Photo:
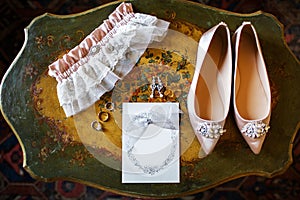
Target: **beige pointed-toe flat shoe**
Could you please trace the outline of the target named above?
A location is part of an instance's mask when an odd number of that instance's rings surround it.
[[[253,25],[249,22],[244,22],[236,31],[234,35],[233,40],[235,51],[235,59],[234,66],[235,70],[234,74],[233,99],[234,110],[236,122],[239,129],[248,145],[255,154],[259,154],[260,152],[268,131],[271,111],[271,95],[269,82],[266,68],[257,34]]]
[[[225,23],[221,22],[204,33],[200,39],[198,47],[196,65],[194,74],[187,100],[188,111],[191,124],[196,135],[206,156],[212,152],[220,137],[225,131],[223,128],[228,114],[231,92],[232,60],[231,46],[229,29]]]

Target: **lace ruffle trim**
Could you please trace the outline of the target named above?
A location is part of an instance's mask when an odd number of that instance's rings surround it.
[[[97,101],[104,93],[112,89],[117,81],[121,79],[130,72],[135,64],[151,42],[155,41],[159,42],[164,38],[168,30],[169,22],[158,19],[154,16],[138,13],[136,13],[128,22],[120,27],[115,27],[113,35],[107,36],[91,47],[87,55],[76,63],[63,72],[59,78],[57,89],[58,97],[60,104],[63,108],[67,117],[74,115],[87,108]]]
[[[71,73],[76,71],[81,64],[77,64],[80,60],[85,58],[88,54],[91,48],[96,45],[101,41],[105,42],[103,38],[107,38],[106,41],[110,37],[115,33],[117,29],[126,24],[133,16],[134,18],[134,14],[131,3],[125,3],[123,2],[116,8],[114,12],[109,15],[108,19],[104,20],[104,22],[97,28],[86,37],[79,45],[75,47],[66,54],[60,59],[48,66],[49,70],[48,74],[56,78],[59,83],[63,79],[69,77]]]

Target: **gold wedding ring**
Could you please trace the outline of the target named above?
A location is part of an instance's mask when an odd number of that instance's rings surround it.
[[[109,113],[108,112],[100,111],[98,115],[99,120],[103,122],[105,122],[109,120]]]

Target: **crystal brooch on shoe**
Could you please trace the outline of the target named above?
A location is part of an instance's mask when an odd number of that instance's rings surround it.
[[[267,133],[270,127],[270,126],[266,124],[261,121],[256,121],[254,122],[250,122],[244,125],[244,126],[241,131],[244,134],[249,137],[253,138],[257,138],[261,137]]]
[[[197,132],[198,133],[207,138],[216,139],[220,137],[226,131],[220,124],[216,123],[212,123],[202,122],[204,123],[200,123],[198,127]]]

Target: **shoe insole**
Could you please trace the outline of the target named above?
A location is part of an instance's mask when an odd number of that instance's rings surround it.
[[[268,111],[268,98],[263,85],[259,71],[259,67],[262,67],[260,61],[258,57],[258,51],[255,40],[254,36],[244,32],[240,40],[239,48],[238,68],[237,75],[237,84],[236,103],[239,113],[244,119],[251,120],[260,119],[266,116],[266,114]]]
[[[199,117],[203,119],[216,121],[224,119],[225,115],[225,111],[223,98],[225,93],[224,86],[220,72],[222,66],[224,61],[224,57],[226,52],[227,47],[226,44],[219,35],[215,35],[211,43],[202,65],[195,92],[196,96],[195,101],[195,109],[196,113]]]

